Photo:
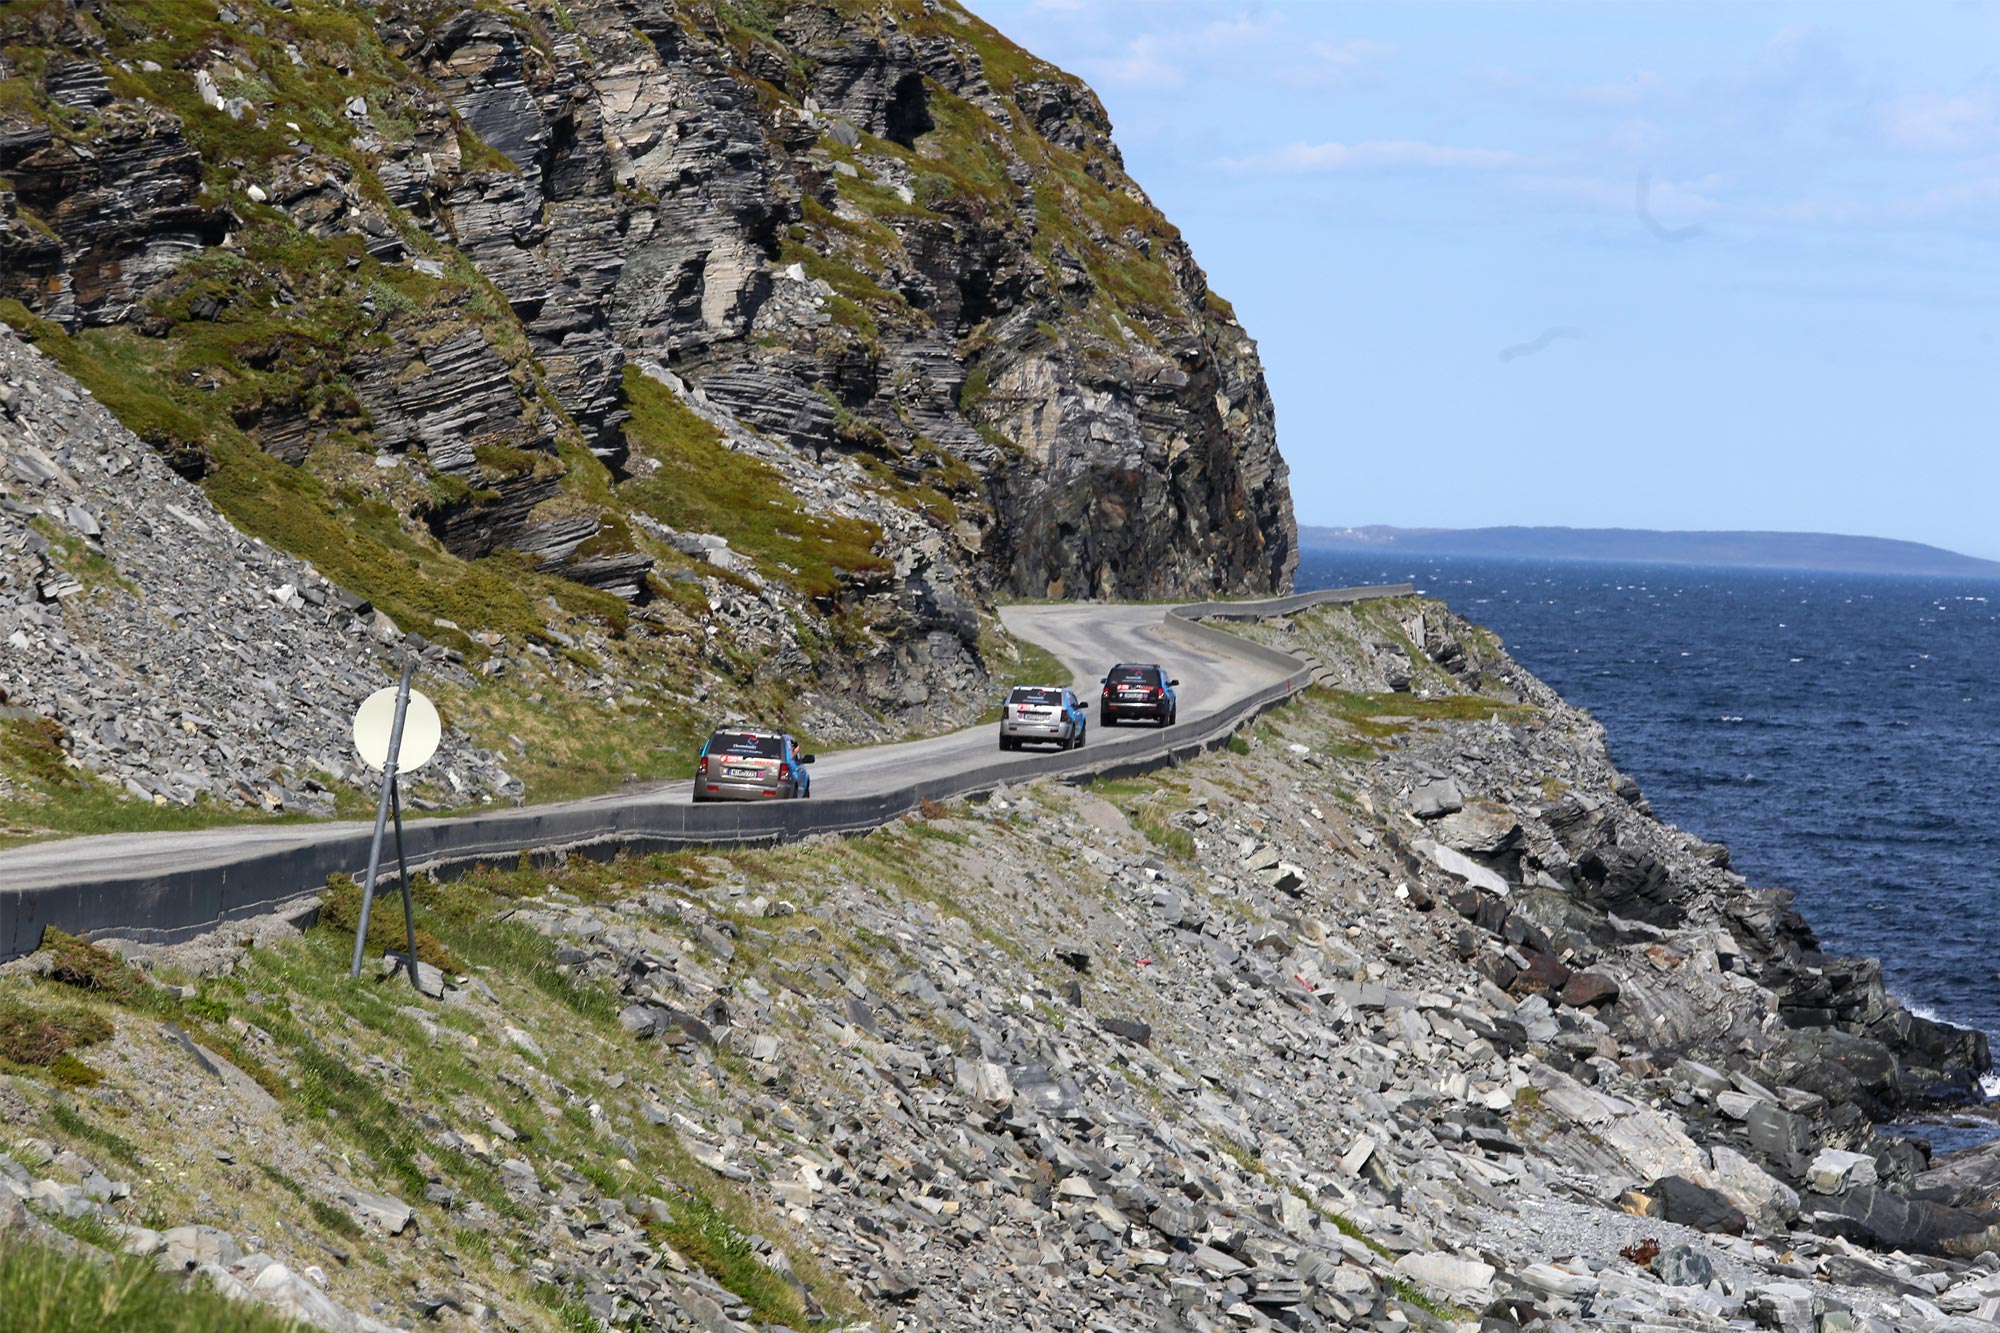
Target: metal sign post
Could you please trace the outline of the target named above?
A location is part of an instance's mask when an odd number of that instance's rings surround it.
[[[416,659],[408,658],[404,662],[399,685],[373,693],[357,710],[353,726],[355,746],[365,761],[382,769],[383,776],[350,973],[358,978],[363,959],[387,826],[393,818],[396,856],[402,892],[408,952],[402,960],[413,986],[419,989],[411,879],[405,855],[400,803],[400,774],[418,769],[433,757],[441,740],[441,721],[429,698],[411,688]]]
[[[396,692],[393,717],[383,764],[383,776],[351,965],[350,977],[358,977],[363,959],[386,827],[393,807],[395,814],[396,848],[408,928],[408,954],[406,962],[414,986],[416,982],[416,950],[408,871],[404,857],[397,772],[415,662],[406,659]]]

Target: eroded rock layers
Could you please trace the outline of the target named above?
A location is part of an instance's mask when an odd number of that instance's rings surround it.
[[[457,558],[525,550],[542,569],[640,600],[671,551],[632,526],[624,482],[633,444],[628,364],[656,363],[744,425],[831,473],[857,512],[895,508],[922,516],[921,576],[977,603],[993,595],[1122,596],[1284,589],[1297,559],[1287,480],[1256,350],[1176,233],[1127,175],[1095,95],[954,6],[902,0],[739,6],[635,0],[501,6],[192,4],[167,21],[137,5],[51,0],[0,17],[0,78],[17,90],[0,119],[0,295],[126,372],[142,365],[189,421],[106,401],[189,477],[231,471],[231,432],[292,466],[337,479],[335,505],[383,500]],[[875,628],[890,643],[958,637],[958,669],[978,666],[975,630],[902,614]],[[825,616],[883,591],[876,570],[836,567],[843,590],[807,588],[801,616]],[[366,466],[368,454],[409,461],[427,490]],[[900,563],[885,603],[919,604]],[[759,572],[799,583],[774,557]]]

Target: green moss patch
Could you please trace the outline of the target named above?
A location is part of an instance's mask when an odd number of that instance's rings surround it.
[[[659,464],[656,471],[618,486],[619,498],[668,526],[683,531],[712,533],[725,537],[732,548],[752,557],[768,576],[786,580],[814,599],[835,599],[845,580],[887,573],[890,563],[874,550],[884,536],[878,526],[858,519],[811,514],[767,463],[727,447],[719,431],[690,410],[671,390],[629,365],[624,372],[624,403],[632,415],[626,431],[634,452]]]
[[[108,1039],[113,1035],[112,1025],[100,1015],[85,1009],[48,1007],[9,996],[0,998],[0,1064],[46,1070],[78,1051]]]
[[[104,1266],[81,1262],[52,1248],[22,1241],[0,1245],[0,1333],[195,1333],[301,1333],[300,1326],[257,1304],[234,1302],[203,1282],[185,1283],[159,1270],[150,1259],[122,1258]]]

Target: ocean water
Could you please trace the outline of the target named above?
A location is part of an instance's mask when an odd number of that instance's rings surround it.
[[[1879,957],[1888,987],[1914,1011],[1989,1032],[2000,1053],[2000,674],[2000,581],[1462,558],[1386,557],[1307,551],[1298,572],[1298,589],[1408,581],[1498,634],[1518,661],[1605,725],[1615,763],[1639,782],[1659,818],[1731,847],[1733,866],[1754,885],[1787,887],[1829,952]]]

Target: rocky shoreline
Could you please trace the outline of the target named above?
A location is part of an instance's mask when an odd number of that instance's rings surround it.
[[[92,1004],[117,1033],[78,1052],[104,1079],[65,1093],[18,1075],[2,1097],[0,1216],[35,1229],[88,1216],[120,1244],[335,1329],[394,1326],[772,1329],[821,1319],[880,1329],[1580,1329],[1970,1330],[2000,1328],[1999,1153],[1940,1158],[1873,1125],[1969,1093],[1988,1061],[1983,1037],[1912,1016],[1885,993],[1873,963],[1824,956],[1784,892],[1746,885],[1720,847],[1658,822],[1609,760],[1601,727],[1514,665],[1489,636],[1434,603],[1404,600],[1328,609],[1246,631],[1327,663],[1324,685],[1252,727],[1236,746],[1147,779],[1021,788],[929,811],[872,834],[768,850],[485,871],[424,892],[420,913],[449,951],[419,999],[395,981],[349,987],[341,932],[275,922],[172,950],[124,949],[150,979],[137,1000],[79,994],[58,950],[0,969],[0,1004]],[[379,1116],[421,1128],[376,1138]]]

